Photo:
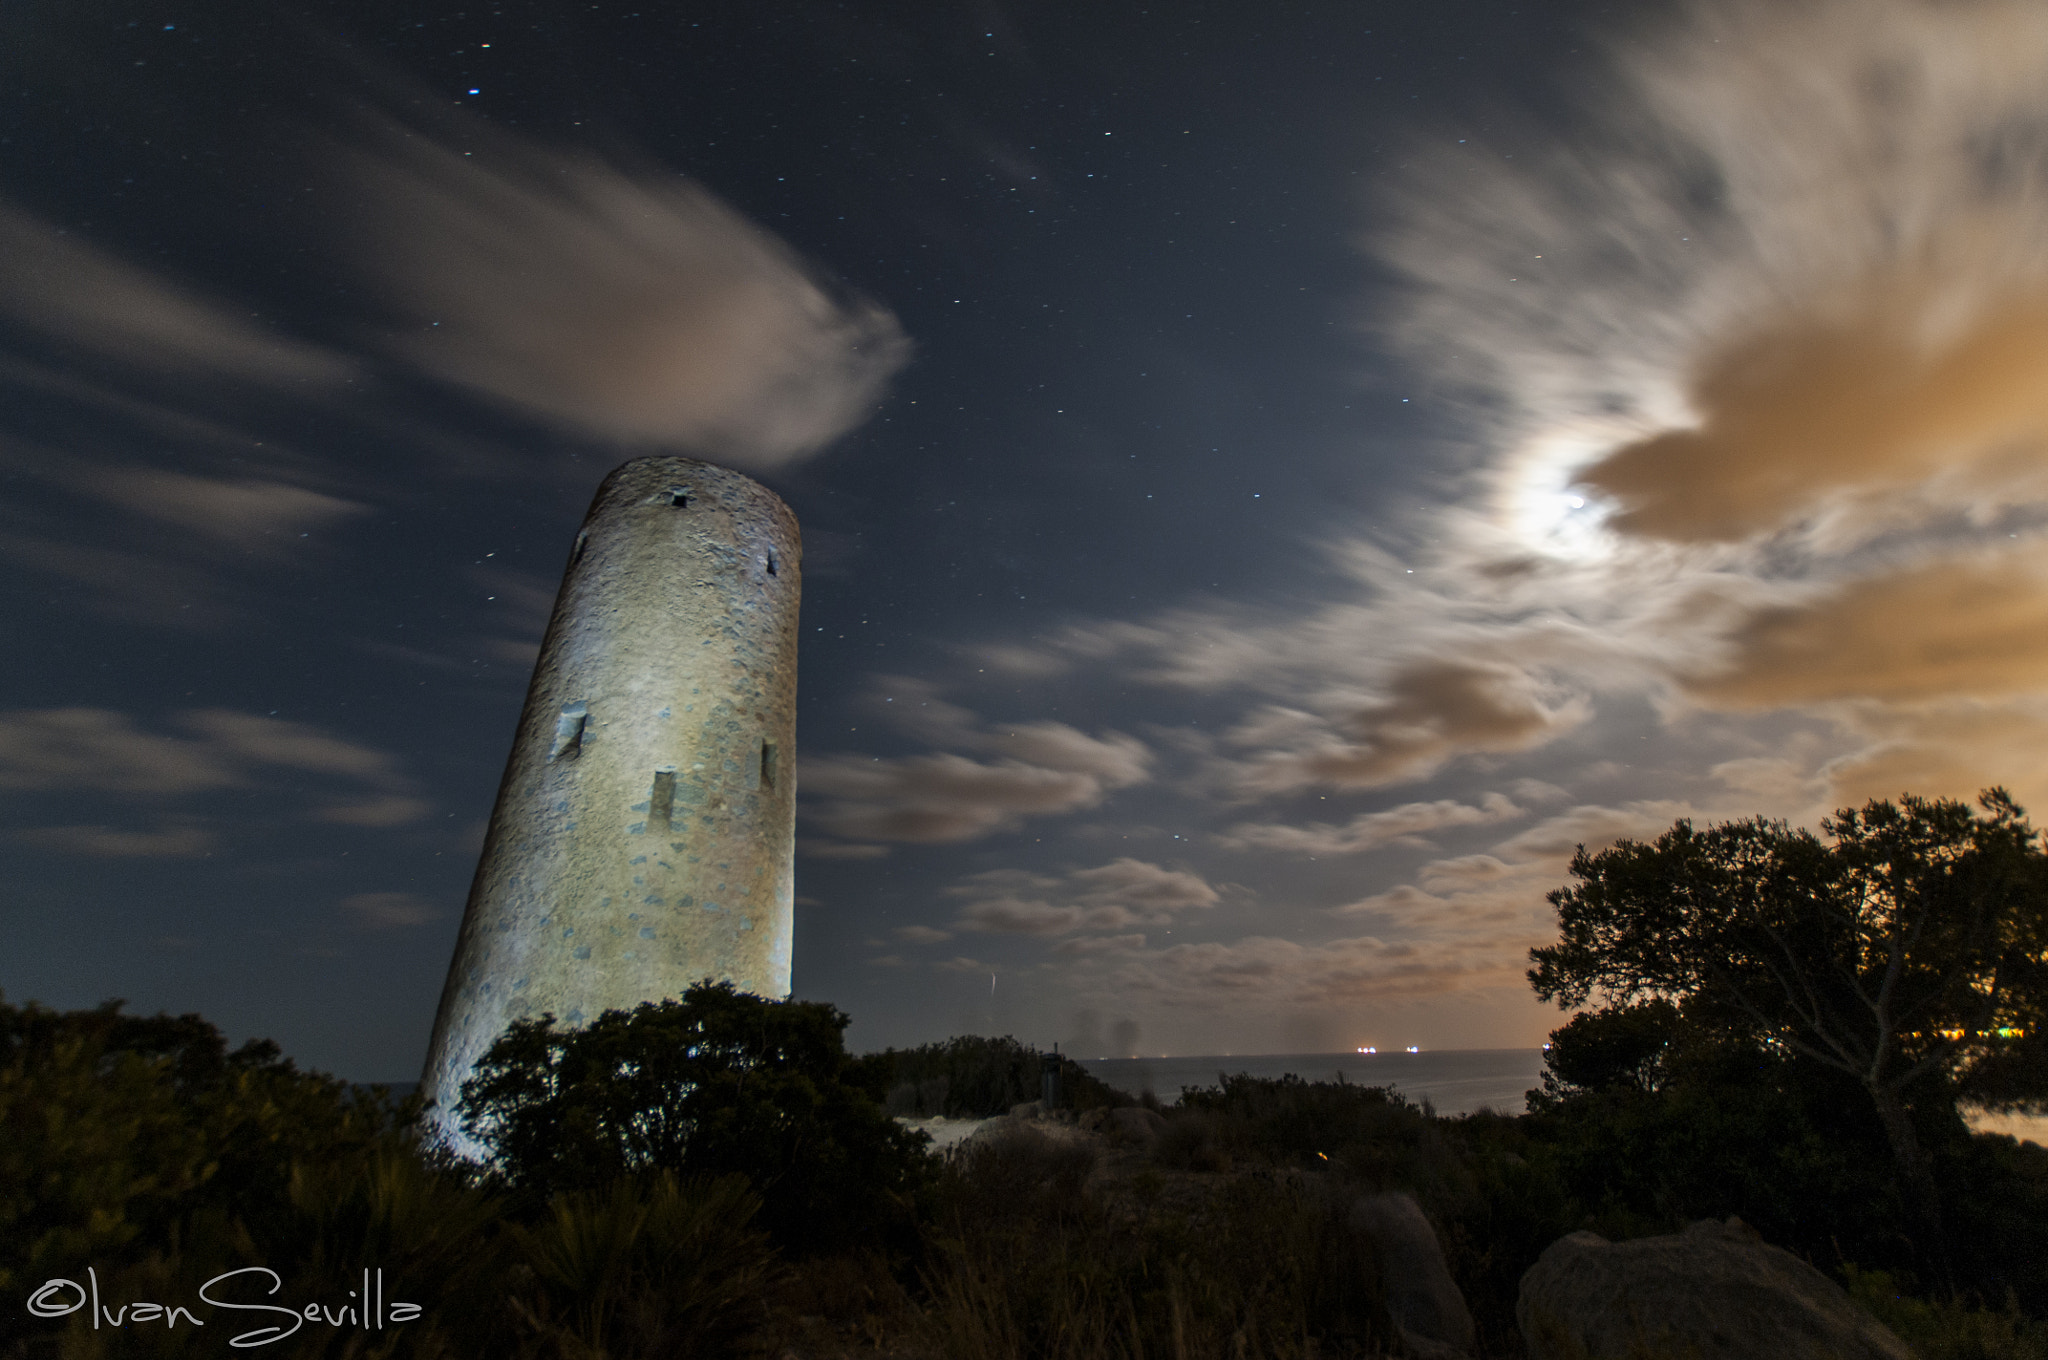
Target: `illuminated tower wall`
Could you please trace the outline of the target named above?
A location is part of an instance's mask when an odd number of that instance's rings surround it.
[[[777,999],[790,992],[793,904],[795,686],[797,669],[800,539],[796,518],[776,495],[742,474],[695,460],[650,457],[623,464],[604,481],[581,528],[549,623],[490,824],[432,1034],[423,1083],[442,1133],[460,1144],[450,1113],[475,1062],[514,1019],[549,1012],[573,1026],[608,1010],[675,996],[706,977]]]

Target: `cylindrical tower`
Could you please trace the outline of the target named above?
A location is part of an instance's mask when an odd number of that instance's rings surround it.
[[[462,1144],[452,1110],[477,1059],[515,1019],[549,1012],[573,1026],[607,1011],[674,996],[706,977],[778,999],[790,991],[793,902],[795,685],[797,671],[800,538],[796,518],[776,495],[744,475],[696,460],[662,457],[627,462],[602,483],[575,543],[538,660],[490,824],[432,1034],[423,1083],[441,1136]]]

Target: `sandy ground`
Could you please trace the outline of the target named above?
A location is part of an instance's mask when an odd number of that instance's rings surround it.
[[[980,1128],[1008,1116],[998,1116],[990,1119],[954,1118],[939,1117],[920,1119],[898,1117],[897,1122],[907,1128],[925,1132],[932,1137],[932,1150],[942,1152],[952,1150]]]

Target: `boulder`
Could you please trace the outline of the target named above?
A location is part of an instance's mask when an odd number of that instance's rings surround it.
[[[1347,1222],[1352,1233],[1370,1244],[1384,1306],[1408,1352],[1422,1360],[1449,1360],[1469,1354],[1476,1346],[1476,1324],[1461,1293],[1449,1274],[1438,1238],[1416,1200],[1404,1191],[1367,1196],[1354,1203]]]
[[[1699,1360],[1803,1360],[1820,1355],[1845,1360],[1913,1360],[1913,1352],[1891,1332],[1852,1302],[1842,1288],[1793,1254],[1769,1245],[1738,1219],[1697,1221],[1681,1233],[1613,1243],[1583,1230],[1554,1242],[1522,1277],[1516,1315],[1530,1360],[1630,1360],[1643,1356],[1680,1355]]]

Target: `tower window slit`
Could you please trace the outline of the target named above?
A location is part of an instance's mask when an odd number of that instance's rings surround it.
[[[777,774],[777,749],[775,743],[764,741],[761,748],[760,771],[760,786],[765,789],[772,789],[776,786]]]
[[[675,777],[674,770],[659,770],[654,773],[649,800],[648,821],[651,830],[666,832],[672,829]]]
[[[548,757],[550,761],[575,759],[580,753],[588,716],[587,702],[576,701],[563,706],[557,721],[552,747]]]
[[[572,567],[580,563],[584,556],[587,548],[589,535],[585,532],[578,535],[575,541],[570,564]]]
[[[772,551],[766,555],[766,570],[768,575],[773,576],[777,575],[777,559]]]
[[[690,488],[670,488],[670,504],[677,508],[688,508],[691,499]]]

